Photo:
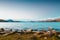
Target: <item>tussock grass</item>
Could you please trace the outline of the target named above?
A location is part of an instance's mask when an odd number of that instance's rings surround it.
[[[0,35],[0,40],[60,40],[60,37],[56,36],[58,35],[54,35],[50,37],[48,36],[49,37],[45,36],[41,36],[41,33],[40,35],[36,35],[36,36],[32,34],[22,34],[22,35],[19,33],[15,33],[10,35],[4,36]]]

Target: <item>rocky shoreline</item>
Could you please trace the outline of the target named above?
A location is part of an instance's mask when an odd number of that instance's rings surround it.
[[[9,39],[7,36],[11,36],[11,35],[14,35],[14,37],[17,36],[18,38],[16,39],[17,40],[17,39],[22,39],[22,40],[25,39],[25,40],[35,40],[36,37],[36,40],[51,40],[52,39],[52,40],[57,40],[60,39],[60,32],[57,32],[57,31],[51,28],[48,28],[47,32],[46,30],[40,30],[40,31],[37,31],[37,30],[27,29],[27,30],[20,30],[19,32],[18,30],[12,31],[12,29],[9,30],[5,30],[3,28],[0,28],[0,35],[2,39],[3,37],[7,37],[7,39]],[[13,37],[11,37],[10,39],[12,38],[13,39]],[[14,35],[14,34],[17,34],[17,35]],[[22,38],[19,37],[22,37]],[[17,35],[18,35],[18,36]],[[54,38],[53,38],[54,37]],[[27,39],[26,39],[27,38]]]

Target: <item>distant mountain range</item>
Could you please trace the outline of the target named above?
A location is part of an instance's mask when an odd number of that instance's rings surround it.
[[[0,22],[21,22],[19,21],[15,21],[11,19],[8,20],[0,19]]]
[[[44,20],[41,22],[60,22],[60,18],[55,18],[57,19],[50,19]]]
[[[15,21],[11,19],[8,20],[0,19],[0,22],[60,22],[60,18],[55,18],[57,19],[51,19],[43,20],[39,21],[41,20],[37,21]]]

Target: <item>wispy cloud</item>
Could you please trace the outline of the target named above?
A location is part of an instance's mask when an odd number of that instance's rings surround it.
[[[44,1],[45,0],[41,1],[34,0],[36,1],[32,0],[34,1],[30,0],[32,1],[26,1],[28,0],[24,1],[14,0],[16,1],[12,0],[9,0],[11,1],[5,0],[7,1],[0,1],[0,18],[7,19],[24,19],[35,20],[46,19],[51,18],[55,18],[60,16],[60,1],[54,1],[50,0],[52,1],[46,1],[48,0]]]

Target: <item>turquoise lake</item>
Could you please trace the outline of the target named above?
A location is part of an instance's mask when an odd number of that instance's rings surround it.
[[[24,29],[30,29],[28,28],[32,29],[35,29],[40,30],[44,28],[46,30],[50,27],[51,27],[59,31],[60,31],[60,22],[0,22],[0,28],[8,28],[17,29],[21,29],[19,30]]]

